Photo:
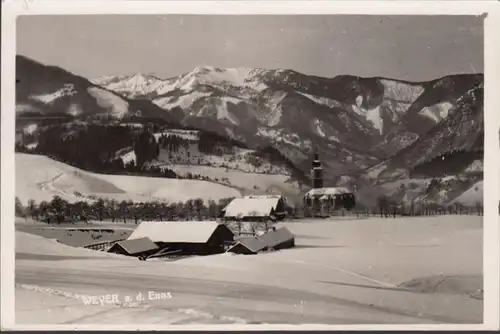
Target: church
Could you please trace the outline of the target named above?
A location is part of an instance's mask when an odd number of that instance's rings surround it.
[[[356,204],[355,196],[352,191],[344,187],[324,187],[323,182],[323,168],[318,153],[315,152],[311,170],[312,178],[312,189],[305,194],[303,200],[305,217],[326,217],[330,215],[335,211],[343,208],[350,211]]]

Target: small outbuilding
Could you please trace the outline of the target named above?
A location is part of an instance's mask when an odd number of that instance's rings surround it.
[[[272,250],[278,250],[287,248],[291,248],[295,246],[295,237],[285,226],[278,229],[273,229],[257,237],[240,239],[235,245],[228,250],[228,252],[247,255],[252,254],[256,254],[263,251]]]
[[[109,253],[114,253],[123,255],[139,257],[140,256],[148,256],[153,254],[157,252],[159,248],[152,240],[147,237],[142,238],[125,240],[117,242],[112,246],[108,250]]]
[[[254,221],[276,220],[281,220],[286,217],[288,206],[285,197],[278,195],[263,195],[259,196],[246,196],[242,198],[238,198],[234,199],[222,210],[221,215],[224,219],[229,220]]]
[[[232,247],[228,249],[228,252],[232,253],[248,255],[252,254],[256,254],[259,252],[267,250],[267,246],[266,243],[256,237],[254,238],[245,238],[241,239]]]
[[[185,255],[205,255],[221,253],[225,251],[225,245],[234,241],[234,234],[226,225],[211,221],[176,221],[170,222],[158,221],[147,221],[141,223],[134,231],[128,240],[144,238],[146,237],[150,239],[163,251],[175,251],[180,254]]]
[[[269,249],[279,250],[280,249],[291,248],[295,246],[295,237],[285,226],[280,228],[271,230],[261,235],[259,239],[265,243]]]

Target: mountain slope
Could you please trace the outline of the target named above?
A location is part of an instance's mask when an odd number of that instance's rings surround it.
[[[169,113],[146,99],[133,99],[97,86],[86,79],[72,74],[58,67],[47,66],[18,55],[16,65],[18,81],[16,95],[16,147],[18,151],[44,154],[74,166],[98,173],[121,174],[132,172],[138,175],[163,174],[136,169],[130,170],[122,166],[131,159],[126,158],[123,164],[116,162],[120,151],[126,151],[126,155],[130,155],[130,148],[145,122],[152,121],[162,132],[179,131],[171,134],[176,135],[186,130]],[[249,157],[263,165],[261,173],[271,171],[274,175],[267,179],[257,182],[261,190],[271,191],[291,177],[304,179],[303,173],[283,158],[279,151],[266,151],[267,142],[260,147],[247,152],[243,159]],[[224,136],[217,137],[206,131],[199,131],[204,145],[202,153],[198,143],[192,144],[196,149],[187,153],[196,153],[203,164],[205,158],[222,160],[222,165],[227,165],[227,157],[218,153],[210,154],[204,151],[220,147],[232,151],[245,150],[244,146]],[[227,194],[233,193],[236,188],[246,192],[257,191],[253,186],[248,189],[236,185],[231,188],[219,182],[222,189],[231,189]],[[158,163],[166,165],[175,165],[161,149],[164,159]],[[239,167],[229,168],[232,176],[243,172]],[[196,173],[200,177],[209,177],[212,171],[205,173]],[[220,179],[224,178],[228,171],[223,168]],[[194,198],[199,195],[195,192],[190,195]],[[256,167],[250,165],[249,170],[253,171]],[[197,164],[195,160],[189,164]],[[181,146],[187,144],[181,141]]]
[[[16,60],[16,115],[18,119],[22,118],[53,117],[59,117],[71,119],[78,118],[95,118],[102,117],[114,119],[121,119],[132,116],[153,117],[161,117],[169,122],[173,119],[156,105],[147,100],[138,101],[121,96],[102,87],[93,84],[86,79],[75,75],[57,67],[44,65],[22,56],[17,55]]]
[[[340,174],[351,174],[374,165],[412,143],[449,116],[457,106],[458,100],[470,89],[482,81],[482,75],[454,75],[427,82],[414,83],[384,78],[363,78],[345,75],[329,78],[310,76],[290,70],[236,69],[222,69],[211,67],[198,67],[192,71],[174,78],[163,80],[156,77],[136,75],[96,79],[95,83],[125,95],[149,99],[186,125],[206,129],[240,140],[251,147],[269,143],[280,150],[291,160],[305,169],[309,167],[310,152],[315,148],[324,156],[328,178],[332,181]]]
[[[17,124],[36,139],[37,127],[29,125],[37,121],[30,117],[65,117],[70,124],[64,136],[74,136],[72,127],[78,126],[68,121],[114,120],[118,123],[133,123],[133,118],[141,123],[151,120],[155,123],[167,122],[161,129],[176,130],[196,129],[203,133],[214,133],[238,150],[258,153],[270,147],[272,156],[284,156],[304,172],[308,172],[312,150],[318,150],[325,165],[325,186],[339,184],[339,180],[359,185],[358,189],[384,183],[391,187],[398,180],[438,178],[448,175],[472,176],[461,187],[469,186],[469,181],[477,182],[482,171],[466,172],[473,162],[481,160],[483,147],[482,74],[452,75],[427,82],[414,83],[384,78],[363,78],[346,75],[329,78],[305,75],[291,70],[242,69],[222,69],[204,66],[174,78],[162,79],[152,75],[112,76],[89,81],[56,67],[46,66],[18,55],[16,67],[19,82],[17,89]],[[198,165],[196,161],[188,161],[188,168],[171,161],[169,153],[162,152],[163,159],[156,164],[165,164],[185,174],[204,170],[205,176],[218,175],[220,169],[229,164],[225,155],[214,156],[197,148],[189,153],[199,154],[200,160],[222,161],[206,168],[189,168],[190,164]],[[286,176],[294,174],[294,168],[284,159],[278,164],[268,157],[259,157],[273,168],[292,168],[280,174]],[[124,143],[118,150],[127,149],[131,143]],[[428,185],[422,185],[420,195]],[[356,182],[361,174],[363,182]]]
[[[30,200],[35,200],[37,204],[43,201],[50,201],[55,194],[70,202],[74,202],[91,199],[97,197],[112,199],[119,201],[145,201],[156,200],[164,202],[177,202],[197,198],[217,200],[233,196],[241,196],[240,192],[232,188],[211,182],[195,180],[182,180],[122,175],[110,175],[91,173],[51,159],[44,156],[17,153],[15,158],[16,168],[16,195],[24,205]]]
[[[474,160],[481,159],[484,148],[484,122],[483,93],[484,87],[482,83],[469,90],[457,100],[457,105],[449,116],[432,128],[409,146],[399,151],[390,158],[364,172],[363,175],[368,178],[381,180],[399,175],[408,175],[412,172],[418,174],[430,175],[432,173],[441,173],[441,176],[464,171]]]

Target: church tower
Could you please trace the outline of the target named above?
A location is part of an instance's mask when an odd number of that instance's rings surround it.
[[[323,188],[323,169],[321,161],[319,159],[319,154],[315,150],[314,157],[312,164],[312,171],[313,187],[314,189],[319,188]]]

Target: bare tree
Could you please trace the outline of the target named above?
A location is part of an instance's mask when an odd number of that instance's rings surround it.
[[[389,204],[389,200],[386,195],[380,195],[377,199],[377,205],[379,209],[380,215],[382,217],[387,217],[388,215]]]
[[[28,202],[28,208],[27,206],[28,211],[28,215],[32,217],[32,218],[36,220],[37,218],[37,207],[36,202],[32,199],[31,198]]]
[[[483,204],[481,202],[477,201],[478,202],[475,202],[476,211],[477,215],[483,215]]]

